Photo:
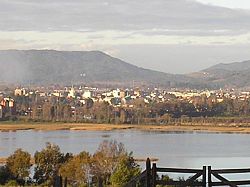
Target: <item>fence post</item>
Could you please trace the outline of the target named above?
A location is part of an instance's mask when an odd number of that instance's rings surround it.
[[[146,187],[152,187],[150,186],[150,182],[151,180],[150,181],[151,177],[151,163],[149,158],[147,158],[146,163]]]
[[[63,180],[61,175],[60,178],[60,187],[63,187]]]
[[[61,176],[56,176],[53,183],[54,183],[53,186],[54,187],[62,187],[62,180]]]
[[[67,177],[65,177],[64,182],[64,187],[67,187]]]
[[[212,183],[211,176],[212,175],[211,170],[211,166],[208,166],[208,187],[212,187]]]
[[[202,180],[203,184],[203,187],[206,187],[206,166],[203,166],[203,172],[202,176],[203,174],[202,178],[203,182]]]
[[[152,187],[156,187],[156,182],[157,172],[156,163],[153,163],[152,170]]]

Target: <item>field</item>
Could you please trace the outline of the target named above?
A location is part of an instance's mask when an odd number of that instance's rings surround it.
[[[0,131],[6,131],[29,130],[45,131],[62,130],[78,130],[101,131],[124,130],[129,129],[149,131],[160,131],[164,132],[177,131],[191,131],[210,132],[233,133],[250,133],[250,124],[249,126],[245,124],[244,125],[238,124],[218,124],[214,125],[210,123],[208,124],[205,123],[201,125],[187,123],[183,124],[169,125],[135,125],[113,124],[99,124],[77,123],[22,123],[14,123],[7,122],[9,123],[0,123]]]

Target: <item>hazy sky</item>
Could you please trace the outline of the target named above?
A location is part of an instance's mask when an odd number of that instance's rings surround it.
[[[219,63],[226,63],[250,59],[250,0],[44,0],[40,1],[36,0],[0,0],[0,49],[45,49],[68,50],[100,50],[138,66],[173,73],[187,73],[203,69],[212,65]]]

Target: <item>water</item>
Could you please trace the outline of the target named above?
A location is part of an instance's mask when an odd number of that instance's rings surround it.
[[[78,153],[84,150],[93,153],[97,150],[99,144],[104,140],[114,139],[125,144],[126,150],[133,151],[135,158],[142,158],[151,157],[158,158],[157,166],[169,167],[192,168],[202,168],[203,165],[211,165],[213,169],[218,168],[250,168],[250,134],[201,133],[194,132],[192,133],[182,132],[153,132],[134,130],[99,131],[72,131],[68,130],[52,131],[31,131],[0,132],[0,157],[6,157],[13,153],[17,148],[21,148],[33,154],[38,150],[40,150],[45,147],[46,142],[58,144],[63,152],[67,152]],[[144,163],[142,163],[141,167],[144,167]]]

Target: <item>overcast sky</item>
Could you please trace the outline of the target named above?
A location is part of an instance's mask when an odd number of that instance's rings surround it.
[[[187,73],[200,70],[218,63],[226,63],[250,59],[250,0],[44,0],[40,1],[36,0],[0,0],[0,49],[45,49],[68,50],[100,50],[138,66],[173,73]]]

